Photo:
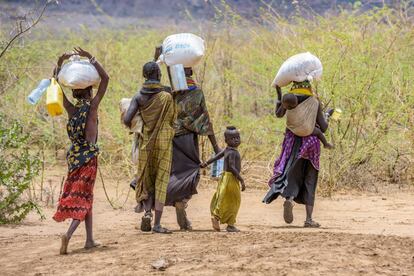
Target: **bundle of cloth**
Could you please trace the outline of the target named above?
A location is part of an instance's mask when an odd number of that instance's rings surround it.
[[[133,134],[133,140],[131,152],[131,157],[132,161],[135,165],[138,164],[139,152],[139,146],[142,140],[143,135],[142,130],[143,132],[143,121],[141,116],[138,111],[137,113],[134,117],[131,123],[130,133]],[[130,105],[132,99],[130,98],[122,98],[119,103],[119,107],[121,114],[121,124],[123,124],[124,118],[125,115]]]

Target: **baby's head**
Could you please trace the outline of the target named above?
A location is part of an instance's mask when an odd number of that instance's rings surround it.
[[[240,134],[236,127],[232,126],[228,126],[225,131],[224,134],[226,144],[231,147],[236,148],[240,145],[241,141],[240,136]]]
[[[286,93],[282,98],[282,104],[285,109],[288,110],[294,109],[298,104],[298,100],[296,96],[295,95],[291,93]]]

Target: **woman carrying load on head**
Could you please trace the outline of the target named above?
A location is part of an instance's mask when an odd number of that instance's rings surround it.
[[[213,129],[213,126],[207,108],[203,92],[193,79],[193,72],[192,68],[185,68],[188,90],[174,92],[173,95],[176,105],[177,111],[177,117],[174,125],[175,129],[175,135],[173,141],[173,151],[171,175],[167,191],[166,206],[176,206],[177,221],[181,230],[192,230],[191,224],[187,217],[185,210],[188,202],[194,194],[197,194],[197,188],[200,178],[200,165],[198,137],[201,135],[208,137],[216,154],[220,151]],[[154,58],[158,59],[162,47],[158,47]]]
[[[318,227],[321,225],[312,219],[313,208],[318,177],[320,152],[320,141],[316,135],[312,135],[304,137],[296,136],[291,130],[286,129],[285,136],[282,145],[282,151],[279,157],[275,162],[274,166],[273,175],[268,184],[270,188],[263,201],[268,204],[274,200],[280,195],[285,198],[284,207],[284,219],[286,223],[293,223],[293,201],[300,204],[304,204],[306,208],[306,220],[303,227]],[[294,82],[290,92],[298,97],[298,108],[308,100],[313,100],[314,95],[309,80],[302,82]],[[320,105],[313,105],[316,107],[312,112],[316,112],[316,122],[323,133],[328,129],[328,123],[322,110]],[[281,88],[276,86],[278,96],[278,100],[276,104],[276,117],[281,118],[286,114],[286,110],[281,103],[282,95]]]
[[[60,222],[70,218],[72,221],[66,233],[61,238],[61,243],[60,254],[67,254],[67,250],[69,242],[73,234],[81,222],[85,220],[86,236],[85,249],[89,249],[100,245],[93,240],[92,221],[93,191],[98,165],[98,160],[99,149],[97,145],[98,133],[98,109],[101,101],[105,95],[109,80],[109,76],[99,62],[88,52],[80,48],[76,48],[73,54],[64,54],[60,57],[54,70],[55,77],[57,77],[64,61],[73,55],[77,55],[88,58],[91,64],[96,68],[101,80],[95,97],[91,86],[81,89],[72,89],[74,99],[76,99],[76,104],[72,104],[63,93],[63,104],[68,116],[67,130],[71,145],[67,154],[68,168],[68,175],[64,185],[62,193],[59,199],[57,210],[53,217],[55,221]]]

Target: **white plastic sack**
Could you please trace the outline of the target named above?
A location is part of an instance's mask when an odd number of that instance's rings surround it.
[[[100,83],[100,78],[98,73],[94,66],[87,60],[82,60],[77,56],[72,56],[69,62],[65,63],[59,73],[58,78],[58,82],[62,85],[69,88],[74,89],[82,89],[86,88],[90,86],[96,86]]]
[[[168,36],[164,41],[162,45],[162,53],[160,57],[160,60],[165,63],[169,66],[179,64],[183,64],[184,67],[192,67],[196,65],[201,59],[204,56],[205,50],[204,40],[198,36],[190,33],[181,33]]]
[[[282,65],[279,70],[271,86],[276,86],[282,87],[287,85],[293,81],[297,82],[301,82],[307,80],[311,81],[314,80],[318,80],[321,78],[323,69],[321,61],[315,56],[308,52],[295,55],[286,60]]]

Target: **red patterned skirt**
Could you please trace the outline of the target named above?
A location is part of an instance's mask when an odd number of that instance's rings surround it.
[[[69,173],[62,192],[55,215],[53,217],[54,221],[60,222],[69,218],[83,221],[88,213],[92,210],[93,198],[93,190],[97,172],[97,157],[95,157],[83,166]]]

